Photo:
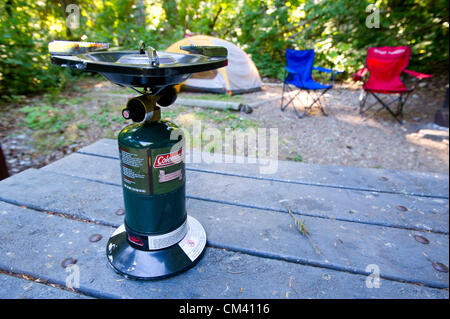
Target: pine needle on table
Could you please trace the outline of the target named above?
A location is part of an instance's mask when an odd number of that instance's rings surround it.
[[[296,227],[302,235],[307,237],[311,243],[316,253],[316,254],[320,255],[320,251],[319,249],[312,240],[310,236],[310,233],[303,221],[296,217],[292,212],[289,207],[286,207],[289,214],[292,218]]]

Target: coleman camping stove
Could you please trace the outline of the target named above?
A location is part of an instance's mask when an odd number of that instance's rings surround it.
[[[139,279],[153,279],[166,277],[183,271],[193,266],[201,257],[206,244],[206,233],[201,224],[194,218],[187,215],[185,203],[185,143],[182,130],[172,123],[161,119],[161,107],[166,107],[175,102],[177,95],[174,86],[186,80],[193,73],[216,69],[227,65],[227,50],[222,47],[188,46],[180,48],[190,53],[184,54],[158,52],[142,43],[138,51],[108,51],[108,44],[64,41],[53,41],[49,45],[52,64],[101,74],[110,81],[121,86],[131,87],[141,95],[130,99],[122,112],[123,118],[130,119],[135,123],[123,128],[118,136],[125,213],[124,224],[115,230],[107,243],[106,252],[109,263],[114,270],[128,278]]]

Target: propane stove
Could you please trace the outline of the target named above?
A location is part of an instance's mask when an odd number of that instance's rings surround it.
[[[109,263],[115,271],[129,278],[145,280],[161,278],[177,274],[195,265],[201,259],[206,243],[206,233],[201,224],[194,218],[187,214],[185,202],[185,142],[182,130],[172,123],[161,119],[161,107],[167,107],[176,101],[177,93],[174,86],[186,80],[193,73],[216,69],[227,65],[227,51],[224,47],[204,46],[185,46],[180,48],[190,54],[183,54],[160,52],[141,43],[138,51],[120,51],[108,50],[109,44],[62,41],[54,41],[48,44],[52,63],[61,66],[101,74],[110,81],[121,86],[130,87],[141,95],[129,99],[122,113],[123,117],[134,122],[121,130],[118,137],[125,214],[124,223],[112,233],[107,244],[106,255]]]

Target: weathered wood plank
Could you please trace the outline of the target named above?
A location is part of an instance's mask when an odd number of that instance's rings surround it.
[[[355,273],[364,274],[368,264],[377,264],[382,275],[386,278],[420,283],[435,287],[448,287],[448,274],[439,273],[432,268],[431,262],[435,261],[448,263],[448,235],[416,232],[408,230],[312,217],[304,217],[303,219],[311,233],[312,239],[321,251],[320,255],[316,254],[309,241],[297,232],[289,215],[284,213],[239,207],[198,200],[187,199],[188,212],[202,223],[207,231],[209,243],[216,247],[227,247],[261,256],[281,259]],[[113,212],[122,207],[122,192],[119,186],[99,183],[59,174],[42,170],[28,170],[0,183],[0,199],[45,211],[50,211],[72,215],[110,225],[117,226],[122,222],[123,216],[118,216]],[[430,245],[424,245],[414,240],[414,235],[423,235],[430,241]]]
[[[449,198],[449,175],[443,174],[421,172],[350,167],[309,164],[286,161],[278,161],[278,170],[273,174],[260,174],[260,166],[255,164],[241,164],[237,163],[217,164],[193,163],[191,154],[191,161],[187,165],[187,169],[208,171],[213,173],[228,174],[273,180],[285,181],[285,182],[354,189],[373,191],[403,193],[426,196]],[[79,152],[109,157],[118,158],[117,140],[107,139],[102,139],[79,150]],[[246,163],[248,158],[236,157]]]
[[[3,243],[0,247],[0,268],[7,268],[16,272],[34,273],[57,282],[64,282],[68,274],[60,264],[67,257],[75,258],[80,271],[80,291],[110,297],[118,296],[126,298],[308,298],[448,298],[448,291],[385,280],[381,280],[381,288],[366,288],[366,277],[322,268],[313,267],[226,251],[221,249],[208,248],[205,255],[196,267],[175,277],[157,281],[145,282],[124,279],[107,266],[105,251],[106,240],[113,230],[111,227],[93,224],[43,213],[0,202],[0,221],[4,227],[0,227],[0,238]],[[102,235],[104,239],[94,243],[89,242],[88,237],[94,233]]]
[[[60,289],[40,283],[3,274],[0,274],[0,299],[86,299],[91,297]]]
[[[359,191],[344,189],[313,187],[307,185],[291,184],[264,180],[246,179],[235,176],[228,176],[220,175],[212,178],[211,174],[194,171],[187,171],[187,196],[230,203],[243,206],[272,210],[285,211],[287,206],[297,213],[308,216],[314,216],[394,227],[440,232],[448,234],[449,226],[448,211],[450,202],[446,199],[422,197]],[[118,160],[103,158],[81,154],[72,154],[43,168],[42,169],[117,185],[121,185],[120,166]]]

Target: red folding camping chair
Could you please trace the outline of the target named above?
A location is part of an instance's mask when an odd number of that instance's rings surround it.
[[[411,48],[404,46],[397,47],[373,47],[368,49],[366,61],[366,67],[355,73],[353,79],[356,81],[360,80],[364,82],[363,88],[364,92],[360,100],[360,114],[363,115],[375,105],[379,103],[383,106],[371,115],[374,115],[385,108],[395,119],[401,123],[403,107],[409,96],[414,90],[416,86],[408,89],[401,80],[401,73],[404,72],[420,80],[432,77],[428,75],[405,69],[409,63]],[[379,94],[390,95],[399,95],[386,103],[380,98]],[[376,99],[375,103],[367,107],[366,106],[367,99],[370,94]],[[396,110],[390,107],[393,103],[397,103]],[[365,76],[369,71],[369,77],[365,82]]]

